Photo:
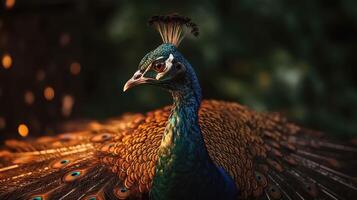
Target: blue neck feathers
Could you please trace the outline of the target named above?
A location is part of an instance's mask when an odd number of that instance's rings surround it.
[[[200,128],[198,118],[198,112],[201,101],[201,90],[196,76],[192,68],[189,66],[185,76],[184,84],[179,90],[171,91],[173,99],[173,108],[167,124],[159,150],[159,158],[156,167],[156,171],[151,192],[151,198],[156,199],[231,199],[237,195],[234,182],[222,169],[216,167],[208,155]]]
[[[164,151],[183,142],[187,142],[190,140],[198,140],[196,142],[203,144],[203,140],[198,122],[198,112],[201,102],[201,91],[196,75],[193,73],[188,73],[186,83],[180,90],[176,91],[171,91],[173,99],[173,107],[164,134],[160,150]],[[202,150],[206,148],[202,146]]]

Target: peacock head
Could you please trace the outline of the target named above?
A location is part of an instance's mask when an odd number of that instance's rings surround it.
[[[139,69],[134,74],[131,79],[128,80],[124,86],[123,90],[125,91],[137,85],[145,84],[156,85],[171,91],[181,90],[186,84],[192,84],[192,78],[196,82],[196,76],[193,69],[189,63],[178,50],[177,47],[188,32],[191,32],[194,36],[198,36],[198,27],[188,18],[173,14],[175,15],[161,16],[154,16],[149,20],[149,24],[155,27],[158,31],[163,39],[163,43],[155,49],[144,56],[139,64]]]

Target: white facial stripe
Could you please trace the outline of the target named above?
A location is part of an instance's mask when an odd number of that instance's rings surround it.
[[[175,57],[171,54],[170,54],[168,59],[165,61],[165,65],[166,67],[164,71],[166,71],[170,69],[171,69],[172,65],[173,65],[172,62],[174,58]]]
[[[161,56],[157,58],[154,60],[158,60],[163,58],[165,57]]]
[[[174,58],[174,57],[171,53],[168,58],[165,62],[171,62],[172,64],[172,62]]]
[[[158,80],[165,75],[165,73],[169,71],[171,68],[173,64],[172,63],[173,59],[174,61],[174,57],[171,53],[167,59],[166,58],[165,64],[165,68],[163,72],[157,74],[156,76],[156,80]]]

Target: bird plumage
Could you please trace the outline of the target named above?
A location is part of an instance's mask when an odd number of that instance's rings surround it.
[[[0,169],[0,199],[28,199],[35,196],[43,196],[43,199],[76,199],[90,195],[97,195],[98,199],[103,198],[110,199],[130,197],[135,198],[147,198],[151,188],[158,156],[158,151],[170,111],[170,106],[151,112],[144,115],[138,114],[125,115],[120,118],[96,124],[83,131],[64,134],[54,137],[41,138],[30,142],[14,141],[8,142],[8,150],[1,153],[3,162],[8,166]],[[354,171],[357,148],[350,146],[332,143],[322,138],[321,134],[300,127],[288,122],[282,116],[254,112],[245,107],[235,103],[216,101],[203,101],[199,113],[199,122],[205,143],[210,156],[215,163],[227,171],[234,180],[242,198],[249,198],[256,197],[270,199],[311,199],[317,197],[321,199],[350,199],[357,195],[355,177],[348,174]],[[72,176],[71,172],[82,172],[77,176]]]
[[[182,35],[175,35],[180,27],[190,25],[193,32],[198,31],[197,27],[175,15],[175,17],[154,18],[157,26],[161,27],[164,43],[146,55],[139,64],[139,69],[125,85],[124,90],[140,84],[150,84],[164,88],[171,93],[174,101],[173,105],[144,114],[125,114],[118,118],[106,121],[75,125],[77,130],[53,137],[44,137],[29,141],[7,141],[5,149],[0,152],[0,199],[30,199],[35,200],[58,199],[84,199],[88,200],[105,199],[226,199],[351,199],[357,196],[356,175],[356,165],[357,149],[354,145],[327,140],[321,133],[297,126],[278,114],[256,112],[236,103],[211,100],[201,101],[201,90],[195,73],[191,65],[176,49]]]

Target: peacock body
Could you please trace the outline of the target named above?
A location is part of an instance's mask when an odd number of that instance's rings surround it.
[[[197,77],[191,65],[180,53],[177,49],[186,28],[197,36],[198,28],[187,18],[174,15],[153,17],[150,23],[158,29],[165,43],[146,55],[139,64],[139,69],[125,85],[124,90],[140,84],[156,85],[169,91],[173,98],[173,105],[144,114],[126,114],[118,118],[102,122],[94,122],[81,126],[82,131],[73,131],[53,137],[44,137],[31,141],[6,141],[7,147],[0,154],[0,199],[29,199],[36,200],[59,199],[81,199],[92,200],[115,199],[258,199],[354,199],[357,195],[357,189],[355,176],[357,148],[350,144],[332,142],[324,138],[323,134],[297,126],[278,114],[258,113],[236,103],[211,100],[201,100],[201,91]]]

